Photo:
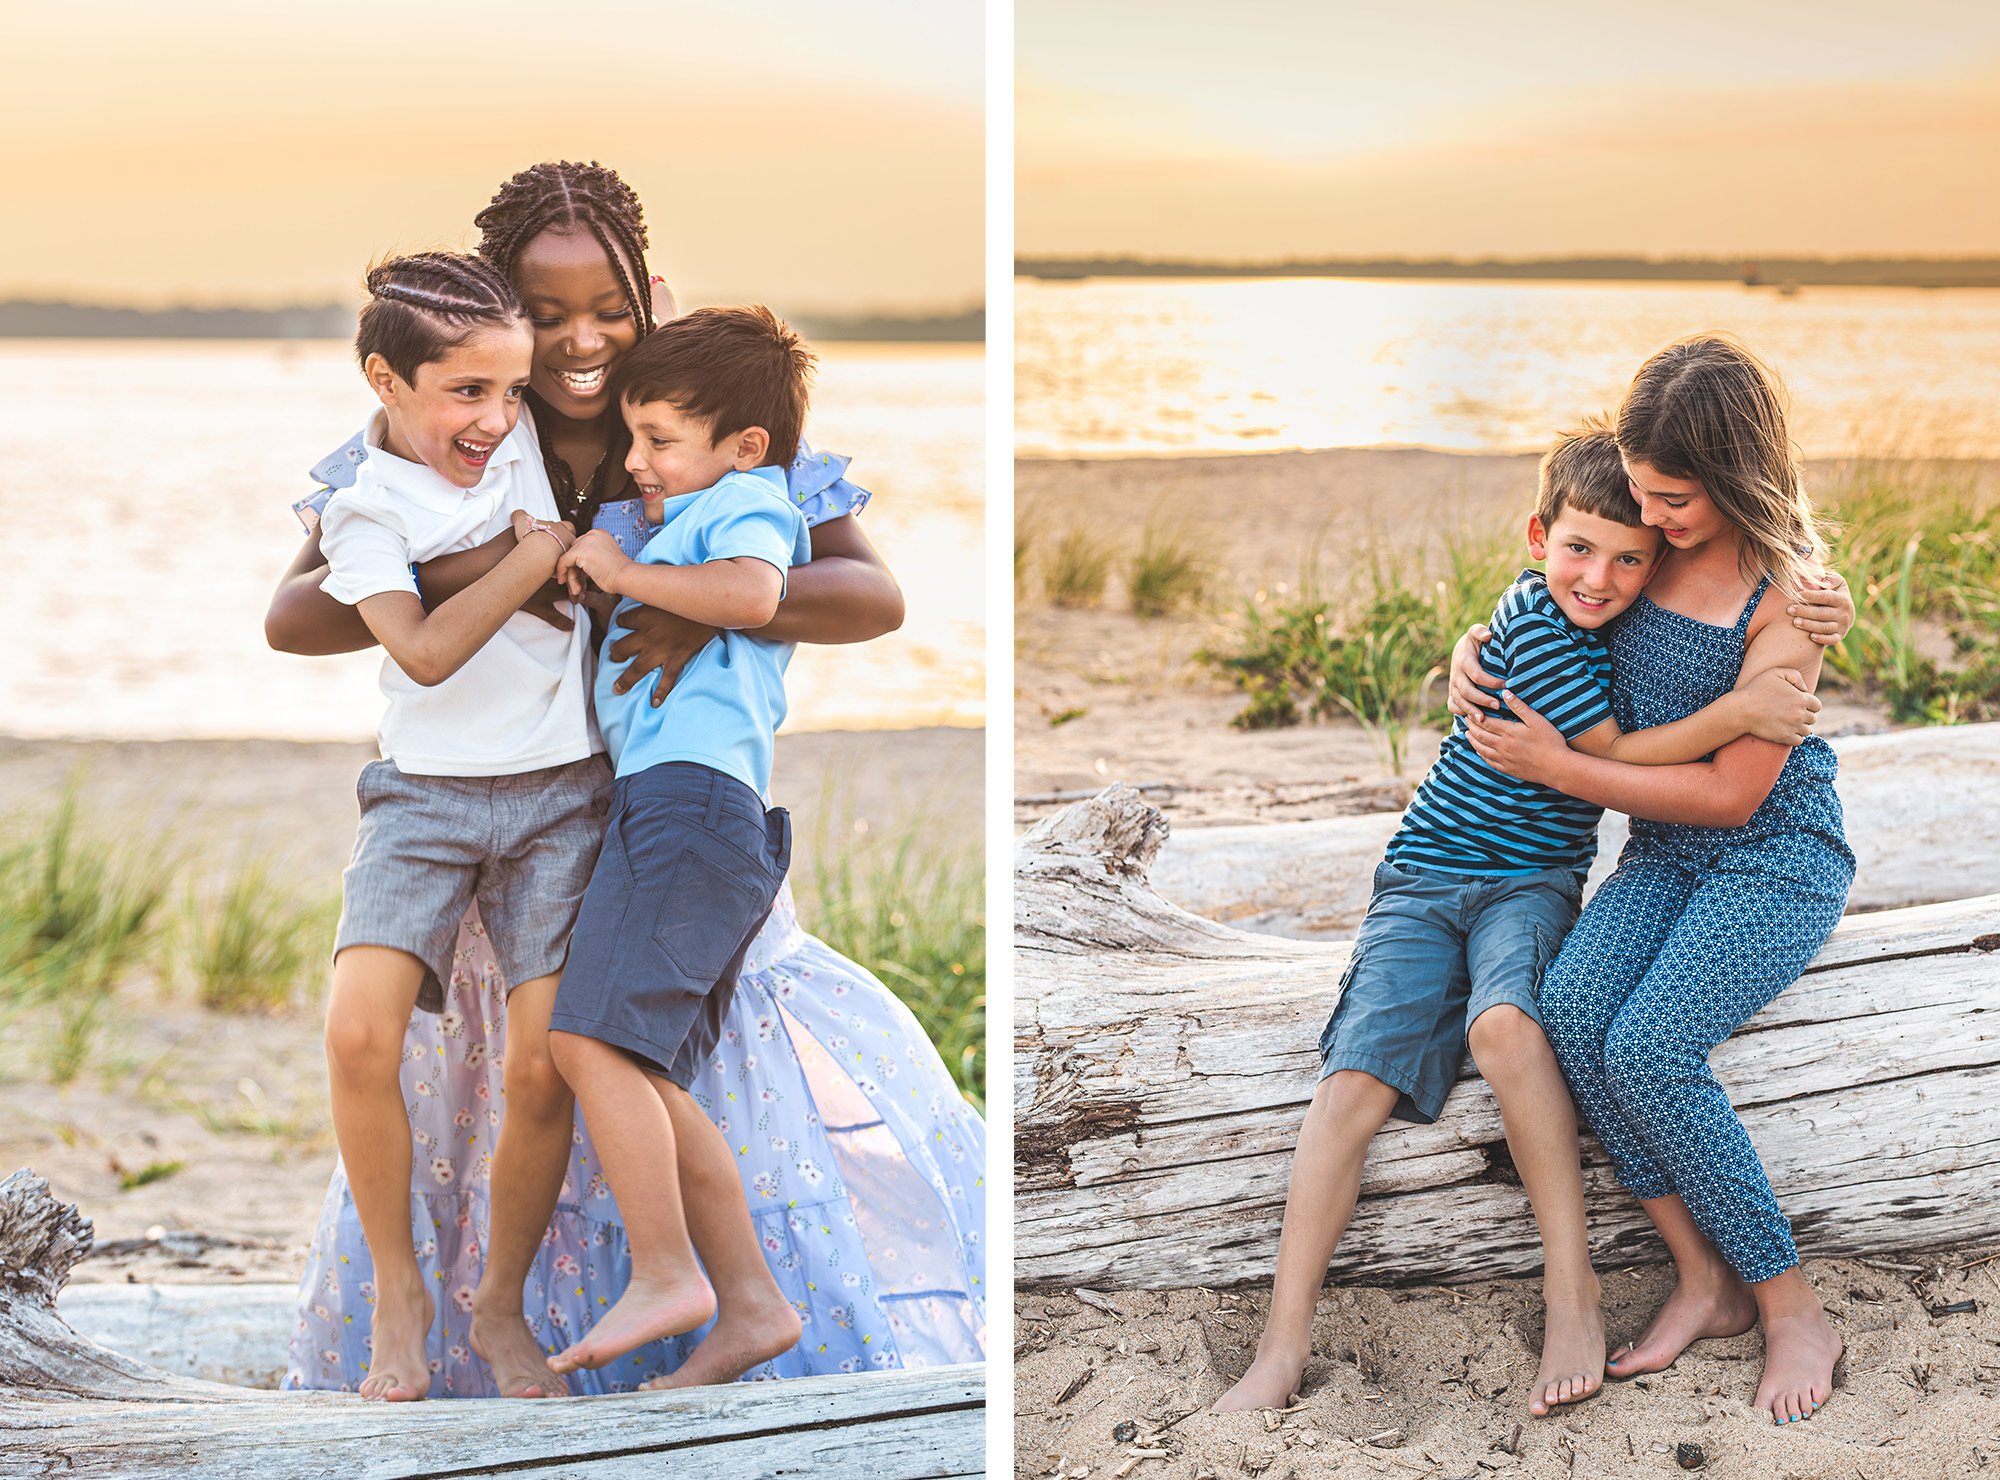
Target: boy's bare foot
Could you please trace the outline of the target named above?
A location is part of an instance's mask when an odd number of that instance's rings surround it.
[[[1306,1358],[1302,1355],[1295,1359],[1288,1354],[1267,1353],[1261,1348],[1246,1374],[1211,1406],[1213,1412],[1237,1412],[1264,1408],[1281,1409],[1289,1406],[1302,1378]]]
[[[1775,1422],[1781,1424],[1810,1418],[1832,1394],[1835,1366],[1844,1350],[1841,1340],[1821,1313],[1770,1317],[1765,1322],[1766,1361],[1754,1406],[1771,1413]]]
[[[1757,1305],[1748,1287],[1724,1265],[1698,1279],[1683,1275],[1636,1343],[1625,1343],[1607,1362],[1607,1372],[1620,1380],[1666,1369],[1695,1340],[1740,1335],[1757,1323]]]
[[[1534,1417],[1547,1416],[1555,1407],[1588,1399],[1601,1390],[1605,1365],[1605,1341],[1601,1306],[1594,1280],[1590,1288],[1569,1296],[1548,1294],[1543,1350],[1540,1367],[1529,1396],[1529,1410]]]
[[[706,1279],[698,1275],[662,1285],[634,1278],[621,1297],[584,1337],[546,1361],[552,1373],[563,1373],[581,1368],[596,1368],[648,1342],[694,1329],[715,1314],[715,1296]]]
[[[363,1398],[394,1402],[426,1399],[431,1378],[426,1347],[434,1310],[419,1278],[411,1281],[406,1288],[391,1289],[377,1272],[378,1293],[372,1319],[372,1352],[366,1375],[358,1391]]]
[[[725,1307],[715,1327],[699,1343],[686,1361],[678,1370],[642,1384],[645,1390],[661,1390],[731,1382],[763,1363],[790,1350],[800,1339],[803,1324],[793,1308],[774,1287],[763,1299],[749,1303],[738,1297]]]
[[[538,1398],[568,1396],[569,1390],[565,1380],[548,1369],[547,1356],[527,1324],[524,1313],[517,1307],[510,1311],[482,1307],[476,1300],[468,1338],[472,1349],[489,1367],[502,1396],[513,1398]]]

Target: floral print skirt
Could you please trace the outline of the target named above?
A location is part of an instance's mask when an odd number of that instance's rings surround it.
[[[984,1346],[984,1130],[913,1015],[878,980],[800,929],[787,888],[745,962],[722,1041],[692,1091],[737,1154],[752,1219],[773,1274],[805,1325],[800,1345],[746,1375],[757,1380],[982,1360]],[[412,1210],[420,1266],[432,1284],[437,1312],[430,1338],[431,1396],[496,1396],[497,1388],[468,1343],[472,1296],[483,1268],[490,1168],[502,1118],[506,990],[475,908],[462,927],[444,1014],[412,1014],[401,1075],[414,1140]],[[623,1290],[630,1268],[624,1226],[579,1117],[569,1175],[525,1292],[534,1334],[551,1353],[580,1336]],[[284,1388],[356,1390],[368,1371],[372,1265],[342,1167],[337,1166],[308,1251]],[[639,1348],[603,1369],[570,1374],[572,1392],[619,1392],[676,1369],[709,1327]]]

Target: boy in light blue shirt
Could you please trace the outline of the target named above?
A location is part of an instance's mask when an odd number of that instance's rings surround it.
[[[550,1020],[551,1053],[575,1093],[629,1232],[633,1276],[624,1296],[583,1336],[548,1362],[554,1372],[599,1366],[647,1342],[695,1328],[713,1316],[717,1298],[688,1240],[673,1125],[698,1067],[713,1050],[745,951],[770,911],[790,858],[790,822],[784,810],[764,807],[791,646],[752,635],[774,619],[790,567],[811,557],[806,522],[787,496],[785,475],[803,427],[812,356],[790,329],[760,307],[702,310],[665,324],[620,360],[611,388],[633,434],[628,464],[657,530],[635,562],[603,531],[588,532],[562,558],[557,573],[580,595],[587,583],[623,602],[659,608],[718,629],[656,708],[645,685],[614,693],[619,666],[602,661],[594,688],[599,722],[617,773],[610,824],[584,899]],[[701,1165],[701,1196],[743,1195],[720,1139],[722,1165],[713,1176]],[[739,1221],[747,1260],[762,1265],[746,1206]]]

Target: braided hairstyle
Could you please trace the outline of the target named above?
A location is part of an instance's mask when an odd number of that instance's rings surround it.
[[[599,164],[562,161],[536,164],[507,180],[473,222],[482,233],[478,248],[481,257],[512,280],[523,250],[544,231],[587,229],[601,245],[642,339],[656,327],[651,307],[645,253],[648,237],[638,196],[614,171]],[[623,475],[625,429],[621,417],[613,416],[609,449],[585,488],[578,490],[572,470],[544,443],[545,461],[564,517],[586,522],[605,493],[607,479]]]
[[[364,367],[371,354],[380,354],[398,377],[412,383],[419,366],[438,360],[467,339],[479,326],[503,326],[526,318],[525,310],[510,281],[492,265],[475,256],[443,252],[427,252],[385,260],[371,267],[365,281],[371,299],[359,312],[355,348],[357,359]]]

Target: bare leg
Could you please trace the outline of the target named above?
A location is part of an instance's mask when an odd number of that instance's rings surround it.
[[[525,1282],[557,1204],[573,1143],[574,1097],[550,1055],[547,1026],[559,978],[552,975],[521,984],[508,996],[504,1073],[505,1116],[492,1167],[487,1260],[474,1301],[469,1344],[490,1367],[502,1396],[524,1398],[567,1395],[567,1384],[547,1368],[547,1356],[527,1325],[523,1306]]]
[[[1676,1286],[1637,1341],[1623,1344],[1611,1357],[1607,1368],[1614,1377],[1627,1378],[1668,1368],[1694,1340],[1739,1335],[1755,1325],[1759,1311],[1752,1293],[1697,1226],[1683,1201],[1675,1195],[1641,1201],[1641,1205],[1666,1243],[1675,1265]]]
[[[1766,1357],[1755,1405],[1771,1414],[1778,1424],[1810,1418],[1831,1395],[1834,1370],[1844,1346],[1826,1319],[1819,1299],[1796,1265],[1775,1277],[1750,1286],[1764,1330]]]
[[[1343,1070],[1321,1080],[1304,1121],[1293,1161],[1268,1319],[1250,1370],[1213,1405],[1217,1412],[1286,1406],[1297,1387],[1310,1353],[1311,1322],[1333,1252],[1354,1211],[1367,1147],[1395,1105],[1399,1091],[1367,1074]]]
[[[1544,1417],[1556,1406],[1590,1397],[1602,1388],[1605,1354],[1600,1284],[1590,1261],[1574,1107],[1554,1055],[1539,1025],[1519,1009],[1504,1003],[1484,1011],[1470,1027],[1469,1042],[1475,1062],[1498,1099],[1510,1151],[1531,1203],[1544,1252],[1545,1335],[1540,1367],[1528,1400],[1531,1414]]]
[[[657,1390],[727,1382],[797,1345],[802,1330],[801,1321],[772,1276],[756,1236],[734,1158],[719,1130],[685,1090],[660,1076],[649,1076],[665,1105],[674,1127],[681,1190],[690,1235],[716,1294],[718,1321],[677,1371],[643,1385]]]
[[[387,947],[358,945],[344,948],[335,959],[325,1036],[332,1117],[354,1203],[371,1256],[376,1293],[371,1332],[371,1361],[359,1391],[364,1398],[410,1402],[427,1396],[431,1379],[425,1347],[434,1312],[415,1257],[411,1217],[411,1129],[399,1079],[404,1032],[423,977],[424,966],[407,953]]]
[[[715,1296],[697,1262],[688,1233],[676,1168],[676,1139],[667,1107],[646,1072],[625,1051],[581,1035],[558,1031],[549,1034],[554,1060],[575,1091],[609,1183],[626,1222],[633,1270],[626,1292],[586,1335],[547,1360],[552,1372],[599,1367],[642,1344],[700,1326],[715,1314]]]

